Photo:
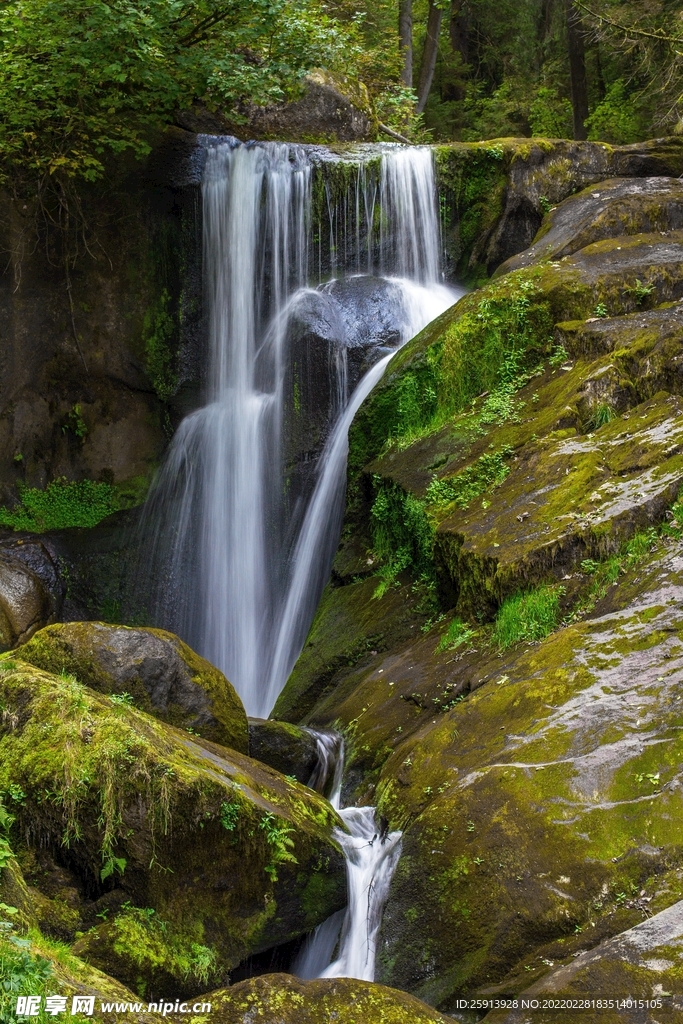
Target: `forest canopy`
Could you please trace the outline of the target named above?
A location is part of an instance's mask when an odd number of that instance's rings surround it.
[[[265,104],[294,97],[307,70],[320,67],[357,78],[367,84],[381,122],[419,141],[450,139],[472,140],[513,135],[571,136],[625,142],[682,128],[683,11],[679,0],[465,0],[328,0],[72,0],[4,0],[0,5],[0,176],[16,188],[52,179],[92,179],[101,175],[107,154],[129,150],[140,156],[148,151],[151,133],[172,121],[176,112],[196,100],[239,119],[243,103]]]

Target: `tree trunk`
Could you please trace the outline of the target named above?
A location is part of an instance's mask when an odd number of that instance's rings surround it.
[[[425,44],[421,64],[417,93],[418,93],[417,112],[420,113],[424,110],[432,83],[438,51],[438,41],[443,11],[435,6],[434,0],[429,0],[429,11]]]
[[[449,34],[452,48],[454,52],[459,53],[462,59],[463,65],[469,64],[469,18],[468,13],[462,10],[463,5],[462,0],[452,0],[451,7],[449,27]]]
[[[406,87],[412,87],[413,81],[413,31],[412,8],[412,0],[399,0],[399,22],[398,27],[400,48],[404,61],[401,73],[401,80]]]
[[[584,32],[579,14],[574,8],[572,0],[565,0],[570,77],[571,99],[573,114],[573,137],[577,140],[584,140],[588,137],[584,122],[588,116],[588,96],[585,60]]]

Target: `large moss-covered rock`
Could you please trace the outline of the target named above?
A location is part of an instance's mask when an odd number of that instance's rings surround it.
[[[552,1003],[578,1008],[564,1012],[563,1019],[588,1022],[606,1021],[613,1024],[623,1021],[635,1024],[643,1019],[643,1009],[650,1008],[650,1019],[664,1019],[679,1009],[683,964],[681,949],[683,934],[683,903],[679,902],[631,928],[603,941],[591,949],[578,953],[557,967],[550,961],[545,965],[553,968],[539,980],[521,991],[519,1001],[526,999],[527,1005],[537,1003],[539,1008],[533,1018],[543,1024],[557,1019],[557,1010],[552,1008]],[[492,1011],[485,1019],[488,1024],[520,1024],[527,1016],[522,1009]],[[580,1008],[582,1000],[603,1000],[603,1006]],[[546,1002],[551,1002],[551,1009],[543,1009]]]
[[[593,184],[617,177],[679,177],[683,168],[683,139],[669,138],[622,146],[611,146],[601,143],[540,139],[500,139],[476,143],[457,143],[435,147],[438,182],[449,215],[445,225],[445,247],[460,280],[468,276],[477,279],[490,273],[506,259],[530,247],[548,208]]]
[[[681,617],[681,544],[658,549],[649,564],[624,580],[626,607],[616,611],[596,609],[593,618],[565,629],[512,659],[479,661],[472,674],[476,692],[444,714],[429,719],[384,762],[378,787],[380,807],[393,824],[406,826],[400,863],[385,916],[380,978],[447,1008],[456,992],[495,982],[537,948],[587,930],[589,944],[639,921],[643,907],[662,909],[678,898],[674,869],[682,867],[678,828],[680,785]],[[639,893],[653,902],[638,905]]]
[[[18,785],[27,795],[17,810],[16,827],[29,847],[45,846],[68,863],[95,900],[117,887],[124,900],[110,904],[107,920],[82,939],[82,951],[95,964],[139,990],[172,976],[177,992],[227,981],[229,970],[247,956],[305,933],[346,902],[344,861],[331,833],[340,820],[328,804],[311,791],[248,758],[183,732],[82,685],[73,675],[54,676],[18,660],[0,663],[0,699],[4,711],[0,733],[0,789]]]
[[[497,268],[494,277],[528,266],[541,260],[558,259],[574,253],[590,244],[607,238],[659,231],[663,233],[683,227],[683,183],[676,177],[609,179],[568,198],[547,214],[531,247],[507,260]]]
[[[212,1018],[221,1024],[322,1024],[334,1021],[340,1024],[445,1024],[446,1020],[441,1014],[407,994],[378,985],[352,979],[325,979],[305,982],[288,975],[276,974],[262,976],[240,983],[229,989],[210,993],[208,997],[212,1005]]]
[[[41,631],[16,653],[22,660],[53,673],[70,673],[87,686],[109,695],[128,694],[136,706],[178,727],[188,728],[206,738],[246,754],[249,746],[246,713],[234,688],[220,671],[194,652],[175,635],[158,629],[115,626],[100,622],[70,622],[51,626]]]

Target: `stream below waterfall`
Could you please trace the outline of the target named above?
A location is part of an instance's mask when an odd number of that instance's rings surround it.
[[[250,715],[267,718],[295,665],[330,573],[341,530],[344,507],[349,426],[362,402],[380,379],[393,354],[464,293],[441,283],[439,219],[432,153],[428,147],[361,146],[342,158],[315,147],[203,137],[205,164],[202,188],[203,266],[209,349],[208,383],[203,406],[186,416],[177,430],[146,507],[145,529],[150,531],[149,558],[158,584],[156,623],[174,631],[230,678]],[[319,766],[310,786],[329,795],[349,831],[335,830],[347,863],[348,907],[325,922],[309,937],[293,968],[301,977],[354,977],[373,981],[376,943],[391,879],[400,855],[401,835],[378,826],[373,807],[340,808],[343,750],[339,736],[312,731],[319,748]],[[343,194],[336,191],[328,168],[341,159],[351,168]]]
[[[376,822],[375,810],[372,806],[341,808],[341,794],[344,760],[343,738],[333,733],[325,733],[310,729],[318,744],[319,766],[308,784],[323,794],[330,787],[329,803],[338,811],[348,830],[335,829],[334,834],[345,855],[347,871],[348,903],[346,910],[335,913],[318,927],[307,940],[292,967],[293,973],[304,979],[320,977],[351,977],[369,981],[374,981],[377,936],[392,877],[400,856],[402,833],[390,832]]]

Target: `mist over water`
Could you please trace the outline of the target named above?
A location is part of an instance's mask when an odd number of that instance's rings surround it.
[[[157,601],[157,622],[171,629],[225,673],[238,690],[249,715],[268,716],[302,648],[338,544],[344,502],[348,428],[360,404],[380,378],[393,351],[381,340],[365,354],[370,365],[351,394],[341,294],[336,285],[318,283],[323,261],[313,236],[311,190],[317,154],[309,148],[277,143],[239,144],[234,140],[210,140],[203,182],[203,261],[209,324],[210,364],[206,404],[181,422],[147,505],[146,520],[152,536],[149,552],[163,582]],[[383,296],[397,325],[391,349],[406,342],[463,294],[440,284],[439,230],[431,152],[427,147],[381,147],[379,174],[370,172],[359,154],[356,181],[342,208],[328,202],[328,274],[339,279],[345,271],[385,278]],[[286,380],[291,367],[290,330],[294,317],[311,300],[339,310],[340,338],[336,337],[328,355],[331,383],[326,437],[320,455],[311,460],[296,500],[289,493],[284,448],[287,411]],[[347,292],[364,283],[360,278],[346,281]],[[339,257],[349,250],[348,267]]]

